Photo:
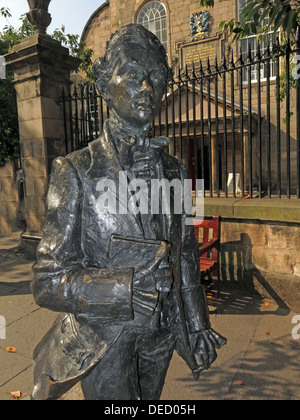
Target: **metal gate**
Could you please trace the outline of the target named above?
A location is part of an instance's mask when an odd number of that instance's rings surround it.
[[[218,61],[195,64],[190,68],[181,69],[168,85],[159,114],[152,123],[152,136],[164,135],[169,137],[171,141],[169,152],[184,160],[193,180],[204,179],[205,183],[206,196],[215,197],[243,197],[248,196],[252,198],[300,198],[300,55],[299,41],[294,45],[288,44],[280,45],[277,39],[273,44],[253,52],[249,41],[248,47],[239,53],[238,59],[234,60],[233,50],[219,62]],[[95,85],[74,86],[67,92],[63,90],[60,100],[64,109],[66,154],[86,146],[101,134],[104,120],[109,117],[109,109],[97,91]]]

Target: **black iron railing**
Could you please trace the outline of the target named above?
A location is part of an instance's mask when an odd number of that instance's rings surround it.
[[[257,197],[300,198],[300,43],[281,45],[276,41],[262,50],[258,46],[254,54],[249,42],[248,47],[243,46],[235,61],[232,49],[220,62],[216,59],[213,63],[209,61],[180,70],[169,84],[166,91],[160,112],[152,123],[152,136],[168,136],[171,141],[169,152],[183,159],[190,171],[190,177],[195,180],[199,178],[204,179],[206,195],[212,197]],[[63,91],[61,101],[64,112],[66,153],[82,148],[101,134],[104,120],[109,116],[109,110],[93,85],[75,86],[67,92]]]

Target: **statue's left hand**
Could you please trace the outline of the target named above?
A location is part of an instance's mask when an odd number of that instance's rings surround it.
[[[197,368],[192,372],[198,373],[209,368],[212,363],[217,359],[217,355],[216,348],[218,349],[226,344],[227,340],[211,328],[200,332],[191,334],[193,352],[198,363]]]

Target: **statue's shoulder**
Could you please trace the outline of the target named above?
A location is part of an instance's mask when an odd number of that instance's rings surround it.
[[[91,155],[89,147],[85,147],[85,148],[78,150],[75,151],[67,155],[65,158],[68,161],[77,169],[84,167],[89,167],[91,160]]]

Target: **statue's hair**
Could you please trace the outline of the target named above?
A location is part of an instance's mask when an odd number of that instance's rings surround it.
[[[107,42],[106,51],[104,57],[98,58],[93,65],[93,69],[97,82],[98,87],[104,87],[110,79],[116,64],[120,51],[124,50],[124,46],[127,46],[131,44],[133,49],[138,48],[144,49],[146,51],[156,50],[161,54],[166,66],[168,73],[168,81],[173,77],[173,70],[169,67],[167,55],[165,50],[158,38],[144,27],[138,24],[130,24],[123,27],[111,36],[110,41]]]

